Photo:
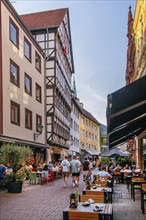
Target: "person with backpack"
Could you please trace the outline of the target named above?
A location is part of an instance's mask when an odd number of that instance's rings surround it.
[[[82,165],[83,177],[83,181],[84,181],[88,180],[91,174],[91,171],[90,162],[89,162],[87,157],[85,157],[83,162]]]

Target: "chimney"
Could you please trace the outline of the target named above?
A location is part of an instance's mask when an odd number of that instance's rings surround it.
[[[79,103],[80,107],[83,108],[84,108],[84,107],[83,103]]]

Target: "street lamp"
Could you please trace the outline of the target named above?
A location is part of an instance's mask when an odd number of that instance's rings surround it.
[[[40,124],[39,124],[35,127],[37,128],[37,132],[34,132],[33,136],[34,134],[34,142],[38,136],[42,134],[43,128],[44,126]]]

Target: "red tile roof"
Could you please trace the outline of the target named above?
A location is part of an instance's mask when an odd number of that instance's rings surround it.
[[[56,27],[60,25],[65,15],[68,10],[68,8],[62,8],[64,9],[59,9],[47,11],[32,13],[30,14],[20,15],[20,17],[26,26],[30,29],[35,29],[43,27]]]

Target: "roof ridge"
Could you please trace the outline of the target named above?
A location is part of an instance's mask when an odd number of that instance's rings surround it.
[[[84,108],[81,107],[81,112],[82,110],[83,114],[85,113],[88,118],[89,116],[92,121],[93,119],[95,123],[96,120],[96,124],[97,122],[100,126],[100,122],[94,117],[92,113],[88,111]]]
[[[33,13],[21,14],[20,16],[32,15],[35,14],[48,12],[57,11],[64,10],[68,10],[70,8],[61,8],[57,9],[54,9],[42,11],[34,12]]]

